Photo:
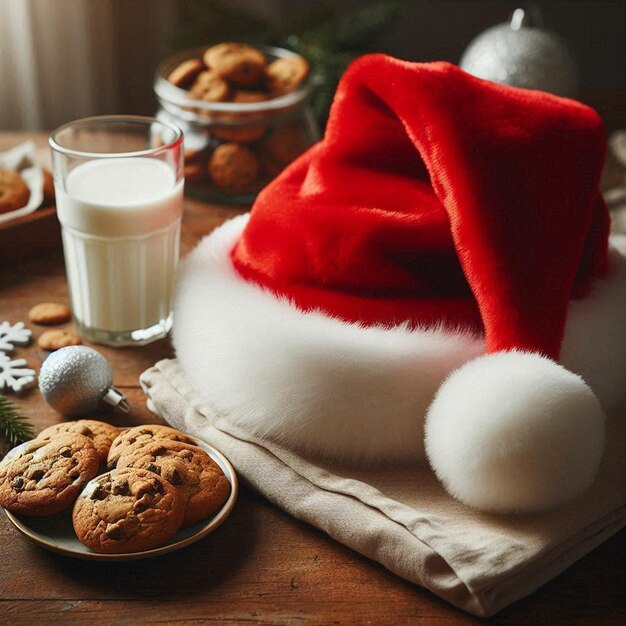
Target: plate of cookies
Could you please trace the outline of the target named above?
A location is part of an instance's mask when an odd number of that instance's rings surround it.
[[[203,441],[164,425],[144,425],[121,429],[104,422],[86,419],[58,424],[45,429],[36,438],[12,449],[0,463],[0,503],[9,519],[20,532],[46,549],[72,557],[90,560],[135,560],[158,556],[183,548],[205,537],[223,523],[233,509],[238,494],[238,481],[233,467],[223,454]]]

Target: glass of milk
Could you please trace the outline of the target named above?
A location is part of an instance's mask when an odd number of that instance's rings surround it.
[[[165,336],[172,326],[171,297],[173,278],[179,255],[180,227],[183,203],[183,134],[176,126],[147,117],[125,116],[103,116],[82,119],[62,126],[50,135],[58,218],[62,226],[63,245],[72,312],[78,332],[89,341],[116,346],[141,345]]]

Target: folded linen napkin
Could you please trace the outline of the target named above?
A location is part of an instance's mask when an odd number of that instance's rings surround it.
[[[478,616],[489,616],[537,589],[626,525],[626,420],[620,418],[626,410],[626,402],[609,420],[606,452],[600,472],[591,489],[567,507],[538,515],[515,516],[489,515],[473,511],[447,495],[428,468],[408,465],[358,469],[302,457],[273,443],[250,436],[218,415],[191,387],[177,360],[163,360],[142,374],[141,384],[148,397],[148,407],[175,427],[205,440],[227,454],[242,478],[259,493],[291,515],[316,526],[341,543],[378,562],[401,577],[426,588],[456,606]]]

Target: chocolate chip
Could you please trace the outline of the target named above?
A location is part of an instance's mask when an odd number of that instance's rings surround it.
[[[132,437],[128,440],[129,444],[134,444],[136,442],[136,438]]]
[[[103,500],[105,499],[107,495],[104,489],[100,486],[99,486],[94,489],[94,490],[90,496],[92,500]]]
[[[41,480],[45,475],[45,474],[44,470],[39,469],[34,471],[31,475],[31,479],[37,481]]]
[[[67,447],[65,447],[61,449],[59,453],[62,457],[68,458],[72,456],[72,453],[71,448]]]
[[[133,511],[136,513],[140,513],[146,510],[151,506],[153,497],[150,493],[146,493],[138,500],[137,500],[133,506]]]
[[[129,485],[127,481],[121,481],[121,482],[114,484],[112,492],[115,495],[127,495],[129,492]]]
[[[157,473],[155,474],[160,474],[160,470],[159,469],[154,463],[151,463],[147,465],[145,469],[150,472]]]
[[[24,482],[25,482],[23,477],[19,476],[18,476],[13,479],[12,486],[12,488],[16,491],[21,491],[23,490]]]
[[[157,481],[155,481],[151,489],[152,493],[157,494],[163,493],[164,489],[161,483]]]
[[[175,469],[170,473],[168,478],[171,483],[175,485],[179,484],[182,482],[182,478],[179,472]]]
[[[166,448],[162,446],[160,447],[158,447],[153,453],[154,457],[166,455],[165,454],[167,453],[167,448]]]
[[[121,539],[121,528],[114,524],[110,524],[105,528],[105,533],[109,539],[117,540]]]

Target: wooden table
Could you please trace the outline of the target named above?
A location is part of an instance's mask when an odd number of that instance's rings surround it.
[[[168,622],[315,624],[471,624],[484,622],[456,610],[435,596],[411,584],[330,539],[325,534],[286,515],[244,486],[238,504],[228,521],[212,535],[183,551],[153,560],[108,565],[79,561],[49,553],[26,540],[0,514],[0,624],[75,623],[145,623]],[[621,532],[539,591],[502,612],[491,622],[499,624],[581,624],[616,625],[626,623],[626,531]],[[40,301],[67,301],[67,289],[61,250],[0,267],[0,319],[26,320],[29,308]],[[158,421],[145,407],[145,398],[137,383],[140,373],[160,359],[172,355],[170,343],[163,341],[141,349],[114,349],[97,346],[114,367],[116,386],[124,391],[133,406],[129,417],[114,417],[118,423],[145,423]],[[182,250],[185,255],[204,234],[239,211],[188,200],[185,207]],[[34,390],[18,402],[22,412],[31,417],[38,430],[61,419]],[[18,351],[38,370],[45,355],[36,345]],[[24,139],[25,135],[0,132],[0,152]],[[46,138],[38,134],[35,139],[43,146]],[[34,326],[35,339],[43,329]]]

